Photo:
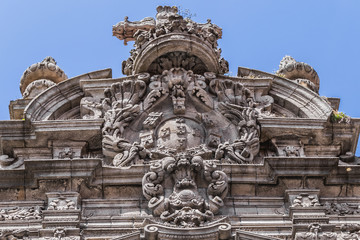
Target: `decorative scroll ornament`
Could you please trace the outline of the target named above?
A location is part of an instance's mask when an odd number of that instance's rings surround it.
[[[219,145],[215,153],[215,158],[218,159],[226,158],[233,162],[242,163],[246,163],[251,162],[259,151],[260,146],[259,141],[260,128],[257,122],[258,112],[254,109],[255,105],[253,99],[250,95],[250,91],[241,84],[230,80],[221,80],[215,79],[210,82],[210,90],[218,96],[218,108],[222,114],[232,122],[236,126],[240,136],[232,143],[227,141]]]
[[[150,171],[145,174],[142,180],[143,194],[148,201],[148,205],[155,216],[159,217],[162,222],[175,226],[190,227],[206,226],[215,220],[215,216],[223,205],[228,191],[228,177],[224,172],[218,169],[218,164],[247,164],[254,163],[256,155],[259,151],[259,126],[257,122],[259,102],[255,102],[250,91],[238,82],[232,80],[218,79],[215,74],[207,73],[203,75],[195,74],[191,71],[180,68],[173,68],[165,71],[160,75],[141,74],[147,78],[143,80],[135,79],[112,84],[110,88],[106,89],[102,101],[97,104],[90,104],[96,109],[101,103],[102,114],[98,113],[93,109],[83,116],[104,116],[104,124],[102,130],[103,138],[102,143],[103,153],[106,157],[105,164],[120,168],[138,164],[150,164]],[[88,98],[82,102],[91,102]],[[174,184],[164,184],[170,182]]]
[[[359,204],[340,203],[335,203],[325,202],[324,205],[326,214],[331,215],[359,215],[360,213],[360,208]]]
[[[76,204],[73,200],[64,198],[65,197],[59,197],[58,199],[54,199],[50,202],[48,207],[47,210],[72,210],[77,209]]]
[[[125,129],[130,123],[140,113],[140,105],[138,104],[145,93],[146,89],[146,84],[140,80],[134,81],[125,81],[113,84],[111,87],[105,90],[105,98],[102,103],[103,109],[107,109],[104,116],[105,123],[102,130],[103,136],[103,153],[107,156],[114,157],[113,162],[113,166],[123,166],[133,160],[138,155],[144,156],[144,148],[138,144],[140,143],[135,142],[131,144],[124,138],[123,134]]]
[[[83,118],[97,118],[103,115],[105,121],[102,129],[103,139],[102,143],[103,153],[109,161],[106,163],[116,167],[122,167],[150,160],[159,160],[165,157],[174,157],[180,153],[197,155],[206,159],[216,159],[226,163],[252,163],[259,150],[259,126],[257,122],[259,103],[254,101],[249,90],[239,83],[232,80],[217,79],[209,73],[202,75],[195,74],[191,71],[180,68],[175,68],[164,71],[162,75],[153,75],[148,85],[142,80],[127,80],[114,84],[104,92],[104,99],[100,102],[96,103],[87,97],[82,100],[83,103],[89,102],[83,113],[89,110],[87,114],[83,114]],[[221,128],[224,123],[229,124],[225,130]],[[208,85],[208,79],[212,79]]]
[[[218,59],[216,64],[219,66],[219,73],[227,73],[229,68],[227,61],[220,57],[221,49],[217,48],[217,40],[222,38],[222,30],[208,19],[204,24],[194,22],[190,19],[184,19],[178,12],[177,7],[159,6],[157,9],[156,21],[152,18],[145,18],[140,21],[130,22],[127,17],[121,22],[113,26],[113,35],[124,41],[124,45],[129,41],[135,41],[135,49],[132,50],[130,58],[122,63],[122,70],[124,74],[129,75],[134,74],[134,65],[142,51],[150,42],[158,39],[165,35],[177,34],[185,34],[191,36],[195,36],[208,45]],[[178,52],[173,52],[163,55],[156,59],[146,71],[153,74],[158,74],[165,70],[180,67],[202,74],[206,71],[207,67],[197,56],[189,54],[183,51]],[[180,38],[180,36],[173,36],[173,38]]]
[[[149,172],[143,177],[143,194],[149,201],[148,207],[152,209],[155,216],[160,216],[163,221],[180,226],[189,227],[199,226],[213,219],[214,215],[223,204],[223,200],[227,194],[228,186],[228,179],[225,173],[216,169],[216,163],[209,161],[205,161],[199,156],[192,156],[184,154],[179,154],[175,157],[166,157],[152,164]],[[208,201],[199,193],[195,175],[203,173],[208,183],[207,195]],[[162,185],[166,175],[172,176],[174,182],[173,191],[168,198],[164,196],[164,190]]]
[[[16,208],[8,209],[1,209],[0,212],[0,221],[19,220],[32,220],[41,219],[42,217],[42,212],[41,207],[32,207],[28,208],[24,207],[23,208],[15,207]]]

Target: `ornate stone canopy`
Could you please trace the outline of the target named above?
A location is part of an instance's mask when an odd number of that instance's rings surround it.
[[[339,99],[319,96],[320,78],[311,66],[287,56],[281,62],[276,74],[240,67],[237,76],[227,76],[228,62],[222,58],[217,42],[222,36],[222,30],[209,20],[205,23],[197,23],[178,14],[175,7],[158,7],[156,17],[132,22],[127,18],[113,26],[113,35],[126,43],[134,40],[134,48],[122,66],[125,77],[113,78],[111,69],[99,70],[68,79],[52,57],[32,65],[24,72],[20,86],[23,98],[10,103],[11,121],[0,121],[1,150],[0,163],[1,198],[0,205],[0,231],[3,239],[211,239],[216,240],[245,239],[359,239],[360,174],[359,159],[354,156],[359,132],[359,121],[338,113]]]

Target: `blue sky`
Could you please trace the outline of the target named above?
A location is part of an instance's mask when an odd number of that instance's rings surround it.
[[[175,5],[188,10],[197,15],[192,19],[199,22],[204,22],[211,17],[212,22],[223,28],[223,39],[219,41],[219,46],[222,50],[222,56],[230,63],[230,74],[236,75],[238,65],[270,72],[276,71],[280,61],[284,55],[290,55],[298,61],[306,62],[315,68],[320,78],[320,96],[341,97],[340,110],[352,117],[360,118],[359,98],[360,78],[358,71],[360,67],[360,0],[340,0],[336,1],[308,0],[247,0],[201,1],[197,0],[167,1],[153,0],[135,1],[105,0],[101,1],[87,0],[38,1],[18,0],[0,0],[0,68],[1,74],[0,103],[0,119],[9,119],[8,110],[9,101],[21,98],[19,87],[20,78],[24,70],[33,63],[38,62],[47,56],[53,56],[69,78],[92,71],[107,68],[113,68],[113,77],[121,77],[121,62],[128,58],[132,43],[126,46],[119,40],[112,36],[112,26],[128,15],[131,22],[149,16],[155,17],[157,5]]]

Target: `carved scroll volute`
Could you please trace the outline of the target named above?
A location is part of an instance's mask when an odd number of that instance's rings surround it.
[[[214,215],[223,204],[223,199],[226,197],[228,189],[228,179],[225,173],[217,169],[216,164],[212,161],[204,161],[202,157],[198,156],[192,156],[180,153],[174,157],[166,157],[152,164],[150,171],[143,178],[143,193],[145,198],[149,200],[148,207],[152,209],[155,216],[160,216],[161,220],[168,223],[186,227],[190,227],[199,226],[204,223],[213,219]],[[203,172],[208,183],[207,196],[208,201],[202,196],[198,190],[197,174],[201,174]],[[172,177],[174,181],[172,192],[168,197],[164,197],[163,181],[165,172],[168,177]]]
[[[224,116],[226,117],[234,124],[238,127],[239,134],[239,138],[232,143],[226,142],[219,145],[217,150],[215,154],[217,159],[220,159],[225,156],[234,161],[238,163],[245,163],[252,162],[254,158],[259,151],[260,145],[259,139],[260,131],[259,125],[257,123],[257,113],[254,108],[248,107],[244,107],[232,104],[224,103],[220,103],[218,106]]]
[[[153,212],[155,216],[159,216],[165,211],[164,200],[164,195],[163,197],[164,190],[162,184],[164,178],[165,172],[170,172],[174,169],[175,163],[175,159],[171,157],[167,157],[160,161],[153,163],[150,167],[150,171],[146,174],[144,176],[142,180],[142,184],[143,194],[146,199],[149,200],[148,206]]]
[[[208,184],[207,194],[209,198],[209,205],[210,209],[213,213],[217,213],[220,207],[224,206],[223,200],[226,196],[228,192],[228,177],[223,171],[217,170],[217,167],[215,163],[210,161],[206,161],[204,165],[204,175],[206,180],[210,182],[209,186]]]

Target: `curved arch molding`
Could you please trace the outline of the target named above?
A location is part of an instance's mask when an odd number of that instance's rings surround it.
[[[33,99],[25,109],[25,114],[26,119],[31,121],[52,120],[56,120],[65,113],[79,106],[81,98],[84,97],[84,93],[80,87],[80,80],[93,79],[112,78],[112,69],[105,69],[88,73],[71,78],[49,88],[45,91]]]

